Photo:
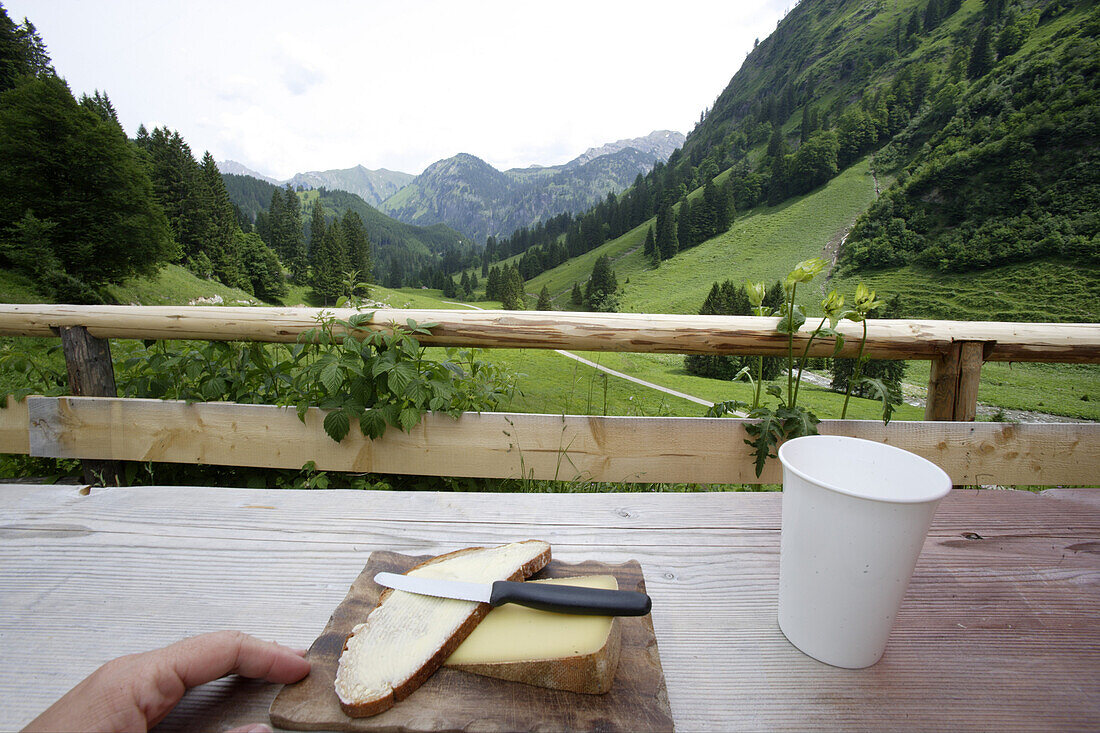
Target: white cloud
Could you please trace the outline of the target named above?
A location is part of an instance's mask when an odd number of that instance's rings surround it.
[[[208,148],[217,159],[231,159],[280,178],[299,171],[363,165],[417,173],[434,160],[467,151],[501,168],[564,162],[591,146],[664,128],[687,133],[732,77],[755,39],[773,31],[787,4],[685,0],[674,5],[650,0],[599,3],[564,0],[549,4],[493,0],[481,2],[344,2],[321,0],[308,6],[286,0],[251,2],[134,3],[122,0],[4,0],[9,15],[18,22],[26,14],[38,27],[60,74],[66,77],[76,94],[105,88],[131,134],[141,122],[177,128],[199,155]]]

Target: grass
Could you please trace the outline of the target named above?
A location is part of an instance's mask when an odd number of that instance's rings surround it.
[[[108,286],[108,292],[120,303],[142,305],[187,305],[192,300],[202,297],[221,296],[225,305],[262,304],[257,298],[242,290],[226,286],[218,281],[201,279],[180,265],[165,265],[153,278],[131,278],[118,285]]]
[[[841,234],[874,199],[874,185],[866,159],[850,167],[819,189],[774,207],[759,207],[736,217],[730,230],[653,267],[644,254],[643,245],[650,222],[642,224],[628,233],[529,281],[526,290],[536,293],[547,284],[556,305],[563,308],[574,283],[587,281],[596,258],[607,254],[623,291],[622,310],[632,312],[659,313],[696,313],[715,281],[731,279],[739,283],[745,279],[764,280],[769,286],[782,277],[800,260],[821,255],[827,243]],[[803,295],[809,302],[820,298],[812,291]]]
[[[47,303],[51,301],[42,294],[31,279],[21,274],[12,271],[0,270],[0,303]]]
[[[1100,421],[1100,364],[1058,364],[987,362],[982,367],[978,398],[979,403],[1009,409],[1035,411],[1078,419]],[[930,361],[909,362],[905,381],[923,388],[927,383],[930,370]]]
[[[945,273],[912,266],[836,277],[833,285],[843,292],[851,292],[859,280],[886,297],[901,293],[903,310],[914,317],[955,320],[1054,322],[1100,322],[1100,266],[1079,264],[1069,265],[1053,259],[1014,264],[971,273]]]

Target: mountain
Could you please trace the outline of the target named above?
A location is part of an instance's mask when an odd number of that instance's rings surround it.
[[[371,170],[360,165],[351,168],[339,170],[315,171],[300,173],[281,183],[291,185],[296,188],[323,188],[343,190],[355,194],[372,206],[377,206],[412,181],[416,177],[410,174],[383,169]]]
[[[592,149],[563,165],[512,169],[502,172],[477,157],[465,153],[434,163],[407,186],[383,202],[380,208],[398,220],[421,225],[445,223],[480,243],[487,236],[501,237],[561,213],[582,211],[627,187],[638,175],[647,173],[655,163],[666,159],[684,139],[680,132],[658,131],[645,137],[620,141]]]
[[[372,206],[377,206],[384,200],[398,191],[415,178],[413,175],[384,169],[371,170],[359,165],[352,168],[298,173],[289,179],[279,180],[254,171],[235,161],[229,160],[216,163],[220,173],[247,176],[282,187],[288,184],[297,189],[308,189],[323,188],[343,190],[355,194]]]
[[[763,221],[758,214],[790,209],[857,170],[866,170],[871,197],[860,201],[856,186],[838,228],[821,233],[820,220],[836,221],[835,210],[808,214],[806,247],[833,260],[839,281],[867,280],[902,296],[906,317],[987,318],[999,312],[1003,289],[1027,287],[1034,304],[1029,319],[1090,320],[1100,309],[1100,76],[1100,3],[1045,0],[803,0],[755,47],[678,152],[618,196],[569,219],[549,221],[493,244],[486,265],[514,255],[525,280],[546,272],[579,273],[578,255],[591,259],[609,250],[636,252],[664,273],[669,259],[690,276],[674,289],[704,292],[717,277],[691,250],[702,244],[713,262],[726,247],[731,262],[740,251],[742,228]],[[947,295],[941,285],[949,279],[975,286],[963,298]],[[653,286],[636,275],[628,288]],[[1060,273],[1057,287],[1047,287],[1052,269]],[[639,302],[627,292],[623,303]]]
[[[297,192],[302,204],[302,215],[308,241],[311,206],[319,198],[327,217],[342,216],[346,210],[356,211],[363,223],[371,243],[375,281],[391,287],[419,281],[419,273],[427,267],[438,266],[459,256],[467,257],[474,247],[473,242],[447,226],[440,224],[424,227],[399,222],[377,210],[355,194],[341,190],[319,188]],[[223,173],[222,177],[231,200],[250,221],[269,210],[274,185],[253,177]]]
[[[228,174],[246,176],[261,180],[274,185],[281,185],[280,181],[255,171],[238,162],[230,160],[216,162],[218,170],[223,174]]]
[[[675,150],[683,146],[686,137],[681,133],[665,130],[655,131],[644,137],[620,140],[597,147],[590,148],[584,153],[565,165],[565,167],[577,167],[599,157],[616,153],[627,148],[632,148],[638,152],[662,161],[667,160]]]
[[[756,176],[769,204],[809,190],[870,153],[877,174],[890,184],[857,222],[840,255],[841,269],[851,272],[914,266],[933,272],[976,272],[1015,263],[1054,257],[1080,268],[1100,264],[1100,152],[1100,8],[1095,2],[1069,3],[1058,0],[901,0],[896,3],[868,3],[857,0],[821,0],[798,3],[769,38],[759,44],[684,145],[679,167],[698,170],[708,159],[725,169],[737,147],[756,148],[771,159],[740,179]]]

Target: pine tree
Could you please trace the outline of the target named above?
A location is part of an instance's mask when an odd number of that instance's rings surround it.
[[[367,283],[372,282],[372,259],[368,234],[358,214],[349,208],[345,212],[340,224],[343,231],[344,240],[347,251],[347,264],[349,272],[357,273],[356,280]]]
[[[301,202],[297,194],[288,184],[283,194],[283,209],[280,227],[284,244],[285,254],[283,261],[290,271],[292,280],[298,284],[305,284],[308,276],[308,258],[303,229]],[[369,258],[366,275],[369,276]],[[362,280],[369,281],[368,277],[364,276]],[[369,257],[369,243],[367,250]]]
[[[280,227],[280,223],[283,219],[284,200],[281,190],[277,187],[272,190],[272,194],[267,213],[261,210],[257,216],[256,225],[257,232],[266,243],[280,258],[284,262],[288,262],[288,255]]]
[[[670,203],[666,200],[657,211],[656,246],[662,260],[672,258],[679,249],[675,216],[672,211]]]
[[[679,249],[683,250],[695,245],[700,241],[696,236],[696,232],[693,226],[692,216],[694,207],[685,196],[679,203],[676,219],[677,224],[676,233]]]
[[[458,297],[458,289],[452,277],[444,276],[442,284],[442,295],[446,298],[453,299]]]
[[[545,284],[539,294],[536,310],[545,311],[553,310],[550,294],[547,286]]]
[[[80,285],[114,282],[138,274],[152,274],[164,262],[178,257],[166,218],[155,197],[153,185],[139,154],[116,125],[110,124],[78,104],[63,81],[51,75],[25,79],[4,94],[0,106],[0,200],[0,232],[19,230],[49,251],[63,269],[53,271]]]
[[[254,233],[244,233],[238,230],[235,234],[237,251],[241,253],[244,269],[250,280],[249,291],[262,300],[272,302],[285,296],[288,290],[281,265],[275,253]]]
[[[313,230],[311,254],[313,258],[311,265],[311,287],[316,297],[325,305],[333,304],[342,294],[343,274],[346,270],[346,246],[343,240],[343,233],[340,226],[321,226],[322,232],[319,241],[316,235],[316,229]]]
[[[731,379],[744,367],[749,366],[755,380],[759,363],[756,356],[708,355],[690,355],[685,357],[685,368],[690,374],[725,380]],[[700,315],[751,315],[752,309],[744,285],[735,285],[730,279],[720,283],[714,282],[710,291],[699,310]],[[765,380],[774,379],[782,369],[783,361],[781,357],[765,357],[763,364],[763,376]],[[767,293],[763,305],[773,308],[778,307],[782,293],[780,285],[776,283]]]
[[[618,310],[618,300],[617,296],[618,286],[615,274],[606,255],[602,255],[595,261],[591,275],[585,287],[585,306],[592,311],[613,312]]]
[[[525,308],[525,298],[524,285],[521,275],[515,266],[510,265],[503,268],[500,298],[503,308],[509,310],[521,310]]]
[[[944,13],[939,0],[929,0],[924,12],[923,23],[923,29],[926,34],[935,29],[940,23],[944,17]]]
[[[970,60],[967,69],[968,76],[973,80],[983,76],[991,70],[995,60],[994,52],[990,29],[988,25],[983,25],[978,34],[971,52]]]
[[[318,255],[326,230],[326,221],[323,206],[319,198],[314,201],[311,213],[310,234],[308,253],[308,260],[311,268],[316,268]]]
[[[501,290],[500,273],[499,268],[493,267],[488,272],[486,283],[486,300],[501,300],[500,288]]]
[[[26,20],[18,26],[10,18],[4,8],[0,5],[0,92],[13,88],[27,77],[54,75],[46,49],[33,24]]]
[[[202,183],[206,190],[204,197],[207,207],[204,216],[208,221],[208,238],[203,244],[202,250],[210,260],[215,275],[224,284],[252,291],[251,279],[246,275],[243,258],[236,235],[239,230],[232,204],[220,173],[211,154],[207,150],[200,165]]]
[[[571,309],[577,311],[584,309],[584,297],[581,289],[579,283],[575,282],[571,291],[570,302]]]

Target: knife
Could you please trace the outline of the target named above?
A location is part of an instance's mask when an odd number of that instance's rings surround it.
[[[651,599],[647,594],[639,592],[600,589],[554,584],[498,581],[488,584],[435,579],[381,572],[374,577],[375,582],[383,586],[416,594],[488,603],[495,607],[509,602],[541,610],[562,613],[613,616],[643,616],[651,611]]]

